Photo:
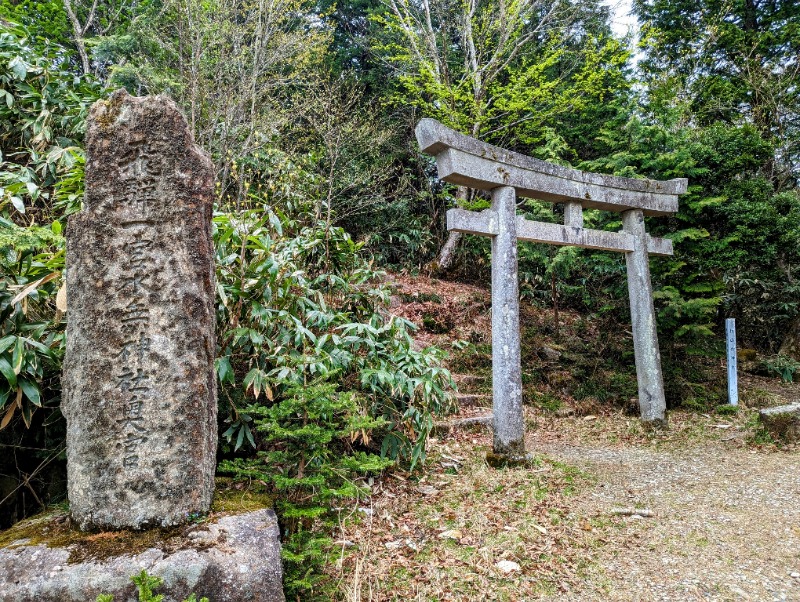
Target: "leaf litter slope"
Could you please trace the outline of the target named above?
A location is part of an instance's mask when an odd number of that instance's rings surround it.
[[[373,486],[371,499],[355,512],[361,517],[359,521],[343,523],[339,541],[345,553],[338,566],[341,600],[509,600],[534,599],[548,592],[568,591],[563,588],[582,581],[595,535],[571,517],[570,498],[575,490],[586,487],[587,477],[579,471],[543,457],[529,467],[497,470],[488,467],[483,458],[492,441],[484,428],[454,432],[445,440],[433,440],[430,452],[433,459],[420,479],[396,474]]]

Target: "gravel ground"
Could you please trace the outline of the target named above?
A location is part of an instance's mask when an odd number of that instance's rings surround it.
[[[573,436],[571,441],[542,441],[532,436],[530,447],[551,457],[581,467],[596,478],[596,485],[573,500],[576,515],[606,519],[592,572],[580,589],[558,600],[671,601],[697,600],[710,601],[800,601],[800,456],[795,452],[762,452],[721,440],[702,440],[679,449],[665,450],[626,445],[594,444]],[[613,508],[649,508],[653,517],[612,516]]]

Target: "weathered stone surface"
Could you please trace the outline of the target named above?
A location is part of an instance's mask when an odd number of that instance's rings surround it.
[[[461,418],[457,418],[435,423],[433,429],[433,433],[439,437],[444,437],[449,435],[454,431],[461,429],[467,429],[475,427],[482,427],[490,430],[493,428],[494,418],[492,414],[485,414],[483,415],[472,416]]]
[[[461,407],[472,406],[486,406],[491,404],[491,396],[486,394],[464,393],[456,393],[455,396],[456,403]]]
[[[278,527],[273,510],[260,510],[252,513],[220,518],[216,523],[202,524],[187,529],[186,546],[178,550],[167,550],[154,547],[134,555],[121,555],[101,560],[70,561],[71,549],[23,544],[0,549],[0,602],[92,602],[101,593],[113,594],[116,602],[133,602],[138,599],[130,577],[145,570],[151,575],[161,577],[165,583],[155,591],[164,595],[164,602],[180,602],[193,592],[214,602],[283,602],[281,565]]]
[[[480,385],[486,381],[486,377],[481,375],[465,374],[452,374],[452,377],[459,387],[463,387],[476,385]]]
[[[577,228],[583,228],[584,223],[583,214],[583,208],[581,203],[576,201],[571,201],[564,204],[564,224],[567,226]]]
[[[533,221],[517,216],[516,232],[518,241],[545,243],[561,246],[576,246],[584,248],[622,252],[629,252],[634,250],[634,238],[625,232],[609,232],[573,226]],[[497,231],[497,217],[491,209],[478,212],[455,208],[447,211],[447,230],[467,233],[494,236]],[[673,255],[672,240],[646,236],[648,254],[667,256]]]
[[[522,402],[521,361],[519,319],[518,266],[516,234],[516,197],[513,187],[500,187],[492,191],[492,210],[497,217],[497,233],[492,239],[492,377],[493,425],[493,449],[496,454],[513,458],[525,456],[525,432]]]
[[[800,441],[800,402],[795,402],[790,404],[771,408],[762,409],[759,413],[760,419],[764,427],[774,438],[789,442],[795,442]]]
[[[546,359],[552,361],[556,361],[560,359],[562,355],[561,351],[545,345],[541,347],[540,353]]]
[[[662,181],[627,178],[581,171],[557,165],[491,145],[453,130],[432,119],[422,119],[416,129],[416,136],[423,152],[436,156],[440,178],[454,184],[488,191],[499,186],[513,186],[518,196],[558,203],[573,201],[580,202],[582,206],[615,211],[624,211],[631,208],[641,208],[649,215],[660,215],[677,212],[679,195],[686,192],[688,182],[685,178]]]
[[[631,210],[623,214],[623,230],[632,236],[634,243],[634,249],[626,254],[626,262],[634,348],[637,376],[639,406],[642,420],[655,426],[666,426],[666,403],[652,292],[647,246],[643,212],[639,210]]]
[[[211,226],[213,170],[210,160],[194,143],[185,120],[176,105],[166,97],[134,98],[119,90],[108,100],[93,104],[88,123],[85,209],[70,218],[67,233],[67,285],[69,301],[66,354],[63,372],[63,412],[67,420],[68,495],[73,518],[82,529],[176,525],[185,521],[189,513],[208,511],[212,497],[217,435],[216,414],[214,278]]]

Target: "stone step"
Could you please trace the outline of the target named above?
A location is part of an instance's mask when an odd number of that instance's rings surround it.
[[[443,421],[435,424],[433,430],[435,435],[440,436],[446,436],[456,429],[465,429],[477,427],[492,429],[493,419],[493,414],[483,414],[479,415],[459,418],[454,418],[447,421]]]
[[[487,380],[487,377],[478,375],[470,374],[452,374],[453,380],[460,386],[464,386],[484,384]]]
[[[243,514],[209,518],[195,526],[184,527],[180,534],[168,535],[166,541],[159,541],[164,532],[146,550],[131,543],[128,550],[123,543],[129,535],[119,531],[114,554],[108,546],[102,559],[91,556],[75,561],[70,556],[77,550],[89,550],[88,543],[93,536],[86,534],[70,545],[34,543],[28,538],[0,550],[0,601],[83,602],[96,599],[99,594],[110,594],[118,601],[134,599],[135,589],[130,577],[146,570],[150,575],[162,578],[164,582],[155,590],[167,600],[183,600],[191,591],[217,602],[284,602],[279,526],[273,509],[263,509]],[[40,519],[46,528],[38,534],[48,532],[49,518]],[[56,526],[49,526],[50,532],[58,532]]]
[[[455,397],[459,407],[490,407],[492,404],[492,396],[488,394],[457,393],[456,393]]]

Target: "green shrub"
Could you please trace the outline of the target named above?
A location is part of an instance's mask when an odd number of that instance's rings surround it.
[[[761,362],[767,372],[779,375],[783,381],[789,383],[793,382],[794,376],[800,372],[800,362],[788,356],[779,354],[765,359]]]
[[[61,234],[64,214],[79,209],[83,186],[83,137],[88,106],[100,96],[101,88],[89,78],[75,76],[65,65],[63,48],[43,40],[37,45],[31,44],[28,32],[23,28],[6,22],[0,34],[0,63],[7,66],[0,74],[0,263],[0,430],[9,425],[14,417],[21,417],[26,427],[30,427],[32,414],[39,407],[58,404],[60,362],[63,352],[63,328],[54,301],[61,282],[64,260],[64,240]]]
[[[0,216],[0,430],[6,428],[15,416],[21,417],[26,427],[30,427],[33,413],[44,406],[55,408],[60,398],[59,374],[64,348],[64,330],[54,302],[61,279],[64,257],[63,240],[58,232],[61,228],[21,228]]]
[[[453,402],[446,389],[453,385],[448,371],[439,366],[443,353],[433,348],[414,350],[411,335],[414,325],[385,311],[390,291],[381,284],[382,275],[360,256],[361,248],[341,229],[316,220],[309,204],[293,198],[291,211],[251,195],[249,209],[214,216],[218,271],[220,356],[217,362],[223,403],[227,405],[229,427],[225,433],[227,453],[240,456],[222,462],[220,470],[262,485],[274,496],[284,539],[285,588],[289,597],[327,599],[322,567],[332,546],[328,533],[339,517],[336,509],[359,497],[364,490],[357,482],[367,474],[378,473],[400,459],[413,467],[425,459],[425,444],[433,425],[433,414],[448,410]]]
[[[220,357],[217,362],[222,397],[228,405],[230,427],[225,434],[236,450],[246,441],[256,445],[250,425],[256,410],[284,399],[289,389],[337,374],[344,392],[357,392],[364,414],[384,420],[371,436],[383,456],[409,460],[412,467],[424,458],[425,441],[433,425],[432,414],[448,410],[453,402],[446,390],[452,383],[449,372],[439,366],[443,353],[435,348],[413,349],[411,331],[415,328],[408,320],[388,315],[383,308],[389,299],[389,290],[380,284],[381,275],[359,256],[360,247],[340,228],[311,227],[265,207],[218,215],[214,218],[218,272]]]
[[[65,67],[65,50],[57,45],[48,44],[33,46],[25,29],[17,25],[0,30],[0,63],[8,68],[0,70],[0,139],[3,153],[0,159],[0,212],[19,220],[28,215],[40,223],[49,223],[53,218],[54,202],[61,202],[74,210],[78,207],[81,193],[84,155],[82,142],[88,108],[101,94],[101,87],[89,77],[78,77]]]

